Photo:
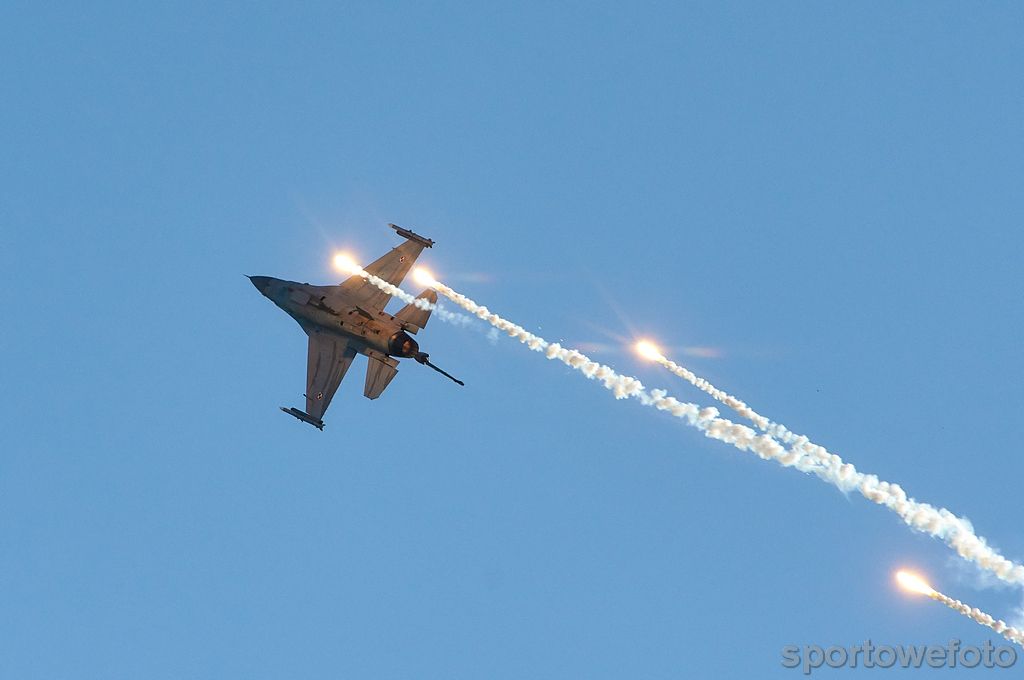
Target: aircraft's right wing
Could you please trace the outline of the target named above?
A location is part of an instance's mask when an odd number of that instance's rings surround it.
[[[316,419],[321,420],[356,354],[344,339],[314,330],[309,333],[306,396],[306,413]]]

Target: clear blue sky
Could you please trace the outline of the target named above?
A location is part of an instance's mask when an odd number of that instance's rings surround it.
[[[599,345],[591,355],[689,401],[710,402],[686,384],[635,360],[623,345],[641,332],[674,347],[718,347],[720,358],[677,356],[690,367],[774,418],[922,498],[964,514],[1010,558],[1024,559],[1020,520],[1024,210],[1024,10],[1017,3],[771,3],[502,5],[397,3],[375,6],[68,5],[12,2],[0,9],[0,278],[5,292],[0,330],[0,676],[7,678],[803,678],[779,665],[786,644],[979,642],[993,635],[937,605],[894,592],[892,570],[915,564],[946,592],[1006,617],[1022,604],[1020,590],[983,588],[940,542],[909,531],[891,513],[797,473],[733,450],[639,404],[617,402],[594,384],[509,342],[435,323],[420,338],[437,363],[467,381],[464,390],[411,363],[378,402],[363,399],[361,359],[317,432],[276,410],[303,403],[305,336],[242,277],[246,273],[330,284],[331,249],[346,245],[368,260],[397,244],[389,220],[438,240],[428,262],[455,287],[550,339]]]

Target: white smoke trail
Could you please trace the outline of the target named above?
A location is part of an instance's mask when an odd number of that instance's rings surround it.
[[[718,401],[730,407],[739,415],[753,422],[761,431],[766,431],[787,443],[793,442],[786,439],[785,435],[790,433],[765,417],[757,413],[741,400],[717,388],[705,379],[698,376],[686,368],[670,360],[649,344],[643,343],[641,351],[644,356],[653,360],[666,368],[674,374],[686,380]]]
[[[427,311],[432,311],[435,316],[447,323],[458,326],[469,326],[474,323],[472,318],[460,313],[452,312],[436,304],[424,299],[416,297],[404,290],[375,275],[371,274],[353,262],[346,262],[344,266],[353,274],[363,277],[370,283],[384,292],[405,302]]]
[[[933,590],[928,596],[932,599],[941,603],[964,616],[973,620],[978,623],[991,629],[1008,640],[1024,647],[1024,631],[1007,624],[1004,620],[997,619],[975,607],[971,607],[959,600],[954,599],[942,593]]]
[[[1007,582],[1019,585],[1024,584],[1024,567],[1005,558],[989,546],[985,540],[975,534],[970,521],[943,508],[938,508],[909,498],[899,485],[882,481],[876,475],[861,473],[851,464],[819,445],[756,412],[741,400],[721,390],[686,368],[670,360],[650,344],[638,348],[644,356],[655,361],[751,421],[764,432],[786,444],[805,458],[817,463],[811,470],[821,478],[844,491],[856,490],[868,500],[887,507],[897,514],[908,526],[943,540],[961,556]]]
[[[1024,646],[1024,632],[1005,622],[995,618],[977,608],[973,608],[936,590],[919,575],[911,571],[901,570],[895,574],[896,581],[902,588],[913,593],[922,594],[945,605],[964,616],[993,630],[1011,641]]]
[[[596,362],[577,350],[563,348],[491,312],[486,308],[431,277],[426,283],[466,311],[550,359],[557,359],[591,379],[599,381],[619,399],[632,397],[644,404],[667,412],[704,432],[705,436],[728,443],[743,451],[752,451],[762,459],[775,461],[784,466],[813,473],[844,491],[857,490],[866,498],[895,512],[908,526],[943,540],[961,556],[1009,583],[1024,585],[1024,567],[1009,560],[990,547],[984,539],[976,535],[969,520],[957,516],[948,510],[914,500],[897,484],[880,480],[876,475],[861,473],[852,465],[801,435],[789,434],[790,450],[774,439],[788,431],[754,412],[742,402],[720,391],[716,390],[765,424],[766,433],[759,435],[750,428],[719,417],[719,411],[712,407],[702,409],[695,404],[679,401],[662,390],[647,391],[637,378],[620,374],[610,367]],[[437,308],[426,300],[418,299],[393,285],[360,269],[359,274],[382,290],[425,309]]]
[[[534,351],[543,352],[548,359],[557,359],[593,379],[597,379],[619,399],[630,397],[683,419],[704,432],[706,436],[726,442],[742,450],[755,452],[761,459],[774,460],[784,466],[813,473],[844,491],[857,490],[866,498],[895,512],[908,526],[943,540],[961,556],[1009,583],[1024,585],[1024,567],[1009,560],[988,545],[985,539],[976,535],[969,520],[955,515],[951,511],[914,500],[897,484],[881,480],[876,475],[861,473],[852,465],[801,435],[795,435],[754,412],[742,402],[720,391],[714,390],[734,403],[740,412],[759,421],[767,433],[759,435],[748,427],[718,417],[717,408],[700,409],[697,405],[678,401],[662,390],[645,391],[638,378],[617,374],[612,368],[593,361],[576,350],[567,349],[546,340],[503,318],[435,279],[429,284],[458,306],[518,340]],[[786,438],[792,447],[788,450],[774,438]],[[704,380],[706,386],[716,389]]]

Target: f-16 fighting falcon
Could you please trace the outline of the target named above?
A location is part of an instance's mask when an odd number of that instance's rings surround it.
[[[383,310],[392,297],[357,273],[337,286],[317,286],[263,276],[248,276],[259,291],[296,320],[308,336],[306,410],[281,407],[282,411],[323,431],[323,416],[357,353],[369,357],[363,395],[370,399],[378,398],[397,373],[398,358],[411,358],[443,374],[460,385],[464,383],[433,365],[410,335],[425,327],[431,312],[410,303],[393,316]],[[424,248],[433,246],[435,242],[396,225],[389,224],[406,241],[365,268],[365,272],[398,287]],[[428,289],[417,297],[434,304],[437,300],[437,293]]]

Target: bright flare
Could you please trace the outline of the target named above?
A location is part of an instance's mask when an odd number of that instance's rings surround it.
[[[658,347],[652,343],[646,340],[640,340],[635,345],[635,349],[641,357],[648,360],[655,361],[662,359],[663,355]]]
[[[413,271],[413,278],[416,283],[422,286],[432,287],[437,281],[430,271],[423,267],[416,267]]]
[[[922,577],[911,572],[901,570],[896,573],[896,579],[900,586],[908,591],[929,596],[933,595],[935,592]]]
[[[390,296],[396,297],[408,304],[423,310],[433,311],[437,317],[448,323],[465,326],[473,322],[470,317],[441,308],[425,299],[416,297],[399,287],[365,270],[352,258],[346,253],[335,254],[334,264],[338,269],[348,274],[361,276],[369,283]],[[416,272],[422,272],[429,280],[431,285],[436,283],[428,271],[418,268]]]
[[[920,576],[911,572],[900,570],[896,575],[896,579],[902,587],[912,592],[925,595],[931,599],[941,603],[956,612],[969,619],[998,633],[1008,640],[1024,647],[1024,632],[989,614],[935,590]]]
[[[346,252],[340,252],[335,254],[333,261],[334,267],[339,271],[344,273],[353,274],[360,270],[361,268],[354,258]]]

